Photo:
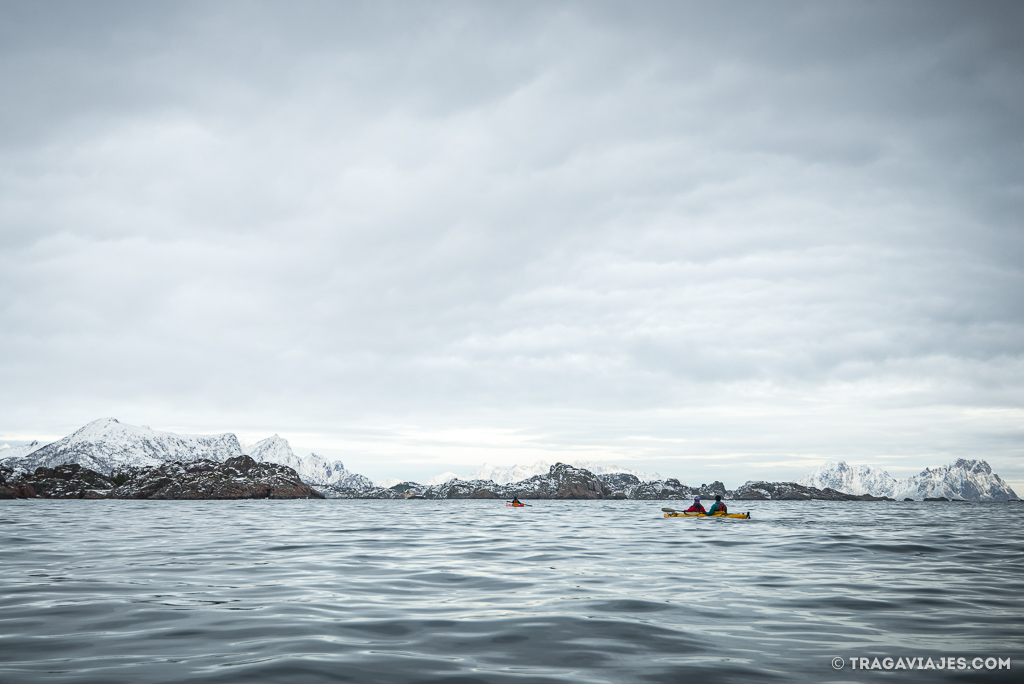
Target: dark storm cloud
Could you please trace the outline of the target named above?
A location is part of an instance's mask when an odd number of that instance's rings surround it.
[[[2,3],[0,29],[0,372],[7,432],[63,431],[100,414],[198,429],[299,432],[333,443],[370,429],[369,452],[399,432],[387,455],[440,461],[431,429],[494,430],[492,439],[472,437],[465,461],[584,449],[621,460],[713,455],[770,463],[841,457],[935,463],[950,455],[985,456],[1017,465],[1024,373],[1021,119],[1024,103],[1023,12],[1016,3],[719,3],[713,4],[251,3]]]

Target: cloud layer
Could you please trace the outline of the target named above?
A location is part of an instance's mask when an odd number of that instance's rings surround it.
[[[415,474],[466,464],[603,456],[690,479],[797,475],[833,457],[911,470],[961,456],[988,458],[1009,481],[1024,480],[1024,234],[1024,46],[1024,12],[1017,3],[647,4],[310,3],[70,4],[3,3],[0,11],[0,431],[10,436],[59,435],[102,414],[167,428],[288,434],[293,442],[336,453],[374,477]]]

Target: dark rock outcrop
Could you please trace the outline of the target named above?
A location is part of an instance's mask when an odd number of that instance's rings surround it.
[[[363,488],[358,488],[342,486],[331,484],[319,486],[318,489],[328,498],[353,499],[401,499],[412,498],[416,493],[403,493],[390,488],[374,486]]]
[[[296,472],[289,467],[271,463],[259,463],[250,457],[243,455],[227,459],[223,463],[207,460],[165,463],[159,466],[138,469],[128,474],[127,481],[110,492],[109,498],[136,499],[268,499],[325,498],[321,494],[302,482]]]
[[[68,463],[51,468],[47,467],[38,467],[32,475],[27,475],[25,480],[35,491],[40,498],[86,498],[97,499],[104,498],[109,490],[114,486],[111,478],[75,463]]]
[[[0,498],[35,498],[203,499],[284,498],[325,498],[321,494],[302,482],[295,471],[285,466],[267,463],[258,463],[248,456],[237,456],[222,463],[208,460],[166,463],[159,466],[129,469],[109,476],[74,463],[38,468],[31,474],[18,472],[6,467],[0,468]]]
[[[0,465],[0,498],[91,498],[95,499],[104,498],[106,494],[113,486],[111,479],[97,472],[76,464],[64,464],[53,468],[39,467],[30,473]]]
[[[609,498],[614,494],[609,486],[590,471],[558,462],[544,475],[539,475],[513,484],[499,485],[489,480],[474,480],[466,481],[453,479],[439,485],[427,486],[410,482],[403,482],[386,489],[378,487],[362,490],[343,488],[324,487],[323,491],[331,498],[365,498],[382,499],[411,498],[438,499],[510,499],[514,496],[524,499],[598,499]]]
[[[503,488],[488,480],[472,480],[468,481],[450,480],[441,485],[427,489],[432,498],[455,499],[497,499],[505,495]]]
[[[6,465],[0,464],[0,499],[35,498],[37,494],[32,486],[24,480],[23,473],[16,470]]]
[[[712,499],[717,495],[727,498],[727,489],[721,481],[715,481],[711,485],[703,484],[698,487],[691,487],[674,478],[654,481],[642,482],[635,476],[621,473],[615,473],[597,476],[611,488],[613,498],[620,498],[650,500],[689,500],[696,496],[703,498]]]
[[[630,499],[655,500],[682,500],[692,498],[694,489],[674,478],[663,480],[644,482],[639,481],[634,485],[627,485],[621,489],[615,488],[614,493],[621,493]]]
[[[696,491],[695,496],[699,496],[703,499],[711,499],[713,500],[716,495],[721,495],[724,499],[727,495],[727,491],[725,485],[719,481],[715,481],[710,485],[702,484]]]
[[[640,479],[635,475],[624,473],[607,473],[597,475],[598,479],[605,483],[613,492],[624,492],[628,488],[634,488],[641,483]]]
[[[867,495],[853,495],[827,488],[821,489],[793,483],[779,482],[773,483],[758,481],[745,484],[729,494],[728,498],[736,500],[817,500],[840,501],[894,501],[890,498]]]
[[[520,498],[590,499],[601,499],[611,496],[611,489],[590,471],[557,462],[546,475],[536,476],[518,484],[521,491],[517,493]]]

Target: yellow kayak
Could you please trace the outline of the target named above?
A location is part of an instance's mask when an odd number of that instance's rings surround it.
[[[746,519],[750,518],[749,512],[743,513],[722,514],[718,513],[711,515],[696,513],[674,512],[664,512],[664,518],[684,517],[689,518],[723,518]]]

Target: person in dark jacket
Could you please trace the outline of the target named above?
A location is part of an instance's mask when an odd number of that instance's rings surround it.
[[[720,500],[722,499],[721,495],[715,495],[715,502],[712,506],[708,512],[708,515],[713,515],[717,513],[720,513],[724,515],[727,514],[727,506]]]
[[[706,514],[707,512],[704,508],[700,501],[700,497],[695,497],[693,505],[684,512],[689,513],[701,513]]]

